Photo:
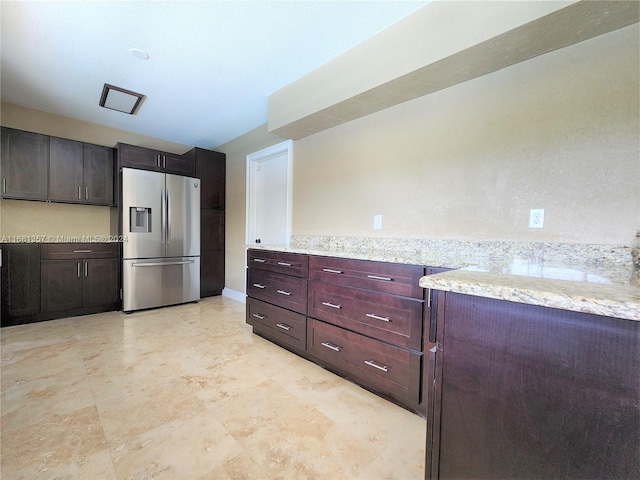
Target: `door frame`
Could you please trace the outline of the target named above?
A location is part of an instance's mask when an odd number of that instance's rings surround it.
[[[287,168],[286,195],[287,199],[286,204],[286,218],[285,245],[287,248],[290,244],[292,219],[292,179],[293,175],[292,168],[293,140],[288,140],[272,146],[271,146],[250,154],[246,158],[246,218],[245,243],[248,247],[254,244],[256,219],[256,196],[255,192],[256,184],[256,173],[259,163],[284,154],[287,154]]]

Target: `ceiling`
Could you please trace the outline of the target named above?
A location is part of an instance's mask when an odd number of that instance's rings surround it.
[[[267,96],[320,66],[425,5],[429,1],[273,1],[13,1],[1,0],[1,99],[5,102],[187,145],[212,149],[267,122]],[[105,83],[141,93],[147,96],[134,116],[100,107],[98,103]],[[134,47],[150,54],[149,60],[140,60],[129,53]]]

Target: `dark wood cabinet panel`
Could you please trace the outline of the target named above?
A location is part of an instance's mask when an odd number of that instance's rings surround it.
[[[84,197],[85,203],[100,205],[114,205],[114,149],[107,147],[84,143],[83,146],[83,173]]]
[[[307,328],[307,346],[308,352],[325,362],[329,363],[354,376],[360,383],[364,382],[369,387],[393,398],[404,405],[417,406],[420,392],[420,372],[421,354],[396,347],[324,322],[309,318]]]
[[[246,323],[273,338],[277,339],[279,343],[283,343],[288,347],[292,347],[301,351],[304,351],[306,347],[306,320],[305,316],[277,306],[252,298],[247,298],[246,319]]]
[[[224,251],[225,225],[224,211],[217,210],[203,209],[201,212],[201,250]]]
[[[313,317],[383,341],[414,350],[420,351],[422,346],[423,301],[414,299],[358,289],[310,281],[308,299],[308,315]]]
[[[253,297],[302,314],[306,314],[307,308],[307,279],[265,271],[254,269],[249,269],[247,277],[247,294]]]
[[[192,152],[195,157],[196,177],[201,179],[201,208],[206,209],[215,209],[224,210],[225,206],[226,159],[226,155],[222,153],[199,148],[195,148]]]
[[[180,155],[160,152],[161,158],[162,171],[168,173],[190,177],[195,177],[195,160],[190,154]]]
[[[83,186],[83,144],[80,142],[54,137],[50,137],[50,151],[49,160],[50,164],[49,173],[49,200],[65,202],[84,202],[85,192]]]
[[[119,166],[142,169],[146,170],[161,171],[161,165],[159,157],[160,152],[142,147],[118,143],[116,147],[117,151]]]
[[[406,265],[382,262],[318,256],[311,256],[309,260],[309,278],[327,283],[347,286],[420,299],[424,298],[424,290],[419,285],[419,280],[425,273],[424,267],[412,265]]]
[[[120,143],[116,145],[119,167],[125,167],[156,171],[192,177],[195,175],[195,159],[189,152],[184,155],[178,155],[137,146]]]
[[[82,260],[67,260],[59,261],[43,260],[41,264],[41,305],[43,311],[48,312],[59,310],[68,310],[82,307],[83,297],[82,287],[83,283],[82,274]]]
[[[2,326],[11,325],[21,323],[19,319],[25,316],[36,314],[40,311],[40,246],[36,244],[2,244],[0,247],[2,251],[2,262],[0,282]]]
[[[0,175],[2,184],[1,193],[4,198],[11,198],[37,200],[47,200],[48,190],[49,155],[49,136],[2,127],[1,132]]]
[[[433,408],[436,412],[426,449],[436,450],[426,468],[430,478],[522,478],[605,479],[636,478],[640,469],[640,451],[638,447],[640,420],[638,401],[640,394],[640,322],[457,294],[439,292],[437,337],[439,346],[435,358]]]
[[[201,267],[201,277],[200,282],[201,294],[201,298],[216,295],[220,295],[224,287],[225,281],[225,261],[224,252],[219,252],[211,250],[202,250],[200,259]]]
[[[289,275],[308,278],[308,269],[309,259],[308,255],[302,254],[278,252],[263,250],[257,250],[253,249],[248,251],[247,262],[248,267],[263,270]]]
[[[102,259],[84,259],[83,264],[83,307],[91,307],[103,305],[113,305],[113,309],[117,308],[118,298],[118,294],[119,262],[117,258],[106,258]]]

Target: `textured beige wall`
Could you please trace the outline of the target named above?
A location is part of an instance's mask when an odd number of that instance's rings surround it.
[[[215,149],[226,154],[226,199],[225,222],[225,287],[240,292],[245,292],[245,264],[246,196],[246,156],[252,153],[284,141],[284,139],[267,132],[267,125],[265,124]]]
[[[639,96],[639,32],[636,24],[485,76],[333,128],[295,142],[294,159],[293,234],[323,235],[492,239],[628,244],[640,225]],[[546,209],[545,226],[541,231],[527,228],[530,208]],[[383,214],[383,230],[373,230],[373,214]]]
[[[117,222],[113,222],[114,210],[107,207],[60,204],[55,203],[8,200],[2,200],[0,204],[0,235],[8,238],[18,236],[77,237],[88,236],[101,237],[117,233]],[[137,134],[35,110],[4,102],[0,106],[0,121],[2,126],[106,146],[113,147],[120,142],[181,154],[188,151],[191,147]]]

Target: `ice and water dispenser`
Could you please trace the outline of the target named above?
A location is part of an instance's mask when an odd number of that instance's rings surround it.
[[[141,207],[130,207],[130,233],[148,233],[152,231],[151,216],[151,208]]]

